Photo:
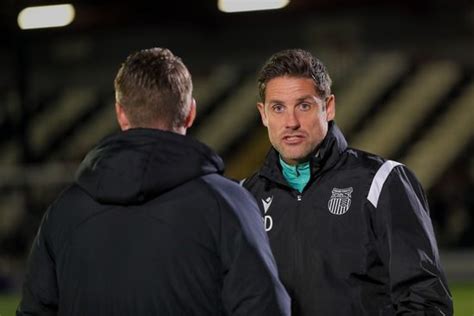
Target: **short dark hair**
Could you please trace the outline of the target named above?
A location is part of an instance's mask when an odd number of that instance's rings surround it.
[[[265,98],[266,84],[272,79],[283,76],[288,76],[308,78],[312,79],[315,84],[315,88],[320,97],[324,99],[331,94],[331,86],[332,82],[328,72],[324,64],[317,58],[313,56],[310,52],[300,49],[288,49],[276,53],[269,58],[262,68],[259,74],[258,81],[259,95],[262,102],[264,102]]]
[[[192,92],[192,81],[190,73],[179,57],[175,56],[171,51],[165,48],[156,47],[139,51],[129,55],[120,68],[114,81],[117,102],[122,105],[131,125],[135,127],[152,127],[157,121],[171,129],[183,126],[189,110]]]

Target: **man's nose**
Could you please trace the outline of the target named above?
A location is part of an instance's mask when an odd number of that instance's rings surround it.
[[[288,111],[286,117],[286,127],[292,129],[296,129],[300,127],[299,119],[298,118],[295,111]]]

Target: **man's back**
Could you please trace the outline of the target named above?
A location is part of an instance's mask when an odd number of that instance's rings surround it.
[[[251,222],[259,222],[258,208],[243,190],[218,174],[223,170],[220,160],[200,144],[180,135],[155,130],[139,129],[129,131],[107,139],[88,155],[79,170],[77,183],[65,191],[48,211],[34,245],[22,303],[17,315],[27,315],[49,311],[54,315],[143,315],[249,315],[280,314],[286,307],[286,294],[275,277],[276,271],[270,254],[255,246],[256,240],[265,241],[264,230],[245,224],[245,217]],[[238,201],[246,208],[234,208],[232,200]],[[228,193],[227,197],[218,192],[222,185]]]

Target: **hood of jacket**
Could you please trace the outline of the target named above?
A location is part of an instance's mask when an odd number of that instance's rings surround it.
[[[163,130],[139,128],[121,132],[106,138],[88,153],[80,165],[76,175],[76,183],[96,200],[101,203],[114,204],[140,204],[193,179],[212,173],[223,173],[224,166],[221,158],[205,145],[190,137]]]

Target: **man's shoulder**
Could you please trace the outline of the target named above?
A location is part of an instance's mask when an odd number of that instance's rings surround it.
[[[71,184],[64,188],[63,190],[51,204],[49,208],[49,216],[55,218],[61,219],[65,217],[64,219],[71,218],[71,209],[75,209],[74,208],[87,200],[89,201],[94,200],[89,195],[76,184]]]
[[[347,148],[346,153],[348,158],[347,160],[347,164],[361,168],[369,171],[376,172],[384,163],[388,161],[387,159],[378,155],[374,153],[367,152],[363,150],[354,148]]]
[[[394,160],[387,159],[377,154],[372,153],[364,151],[359,149],[349,148],[347,151],[348,154],[354,162],[354,163],[362,168],[367,170],[375,176],[381,173],[385,173],[389,174],[393,170],[403,170],[411,175],[414,173],[402,163]]]
[[[92,200],[77,184],[71,184],[65,188],[49,206],[44,215],[42,226],[42,231],[49,236],[56,242],[63,242],[65,237],[71,229],[72,229],[84,220],[84,212],[79,211],[83,207],[86,200]],[[91,208],[87,206],[87,210],[91,210]]]
[[[202,177],[202,179],[212,191],[216,193],[217,195],[232,199],[242,199],[246,200],[250,198],[248,191],[244,189],[239,181],[230,179],[224,176],[216,174],[211,174]]]
[[[420,196],[424,195],[421,185],[414,172],[402,163],[394,160],[386,159],[376,154],[370,153],[360,150],[350,148],[347,153],[353,157],[349,159],[354,159],[360,167],[357,169],[359,170],[358,175],[365,171],[370,184],[368,195],[368,200],[376,207],[383,188],[386,188],[385,192],[391,192],[390,190],[397,187],[410,188],[418,192]],[[408,182],[411,184],[407,186]]]
[[[219,175],[209,175],[202,177],[203,181],[207,184],[214,194],[219,203],[224,210],[228,210],[242,220],[243,217],[247,218],[252,217],[258,220],[259,210],[257,204],[253,196],[246,189],[239,185],[239,183]]]
[[[240,185],[248,190],[250,190],[256,186],[257,185],[261,183],[261,179],[262,180],[258,171],[257,171],[245,178],[240,180],[239,183]]]

